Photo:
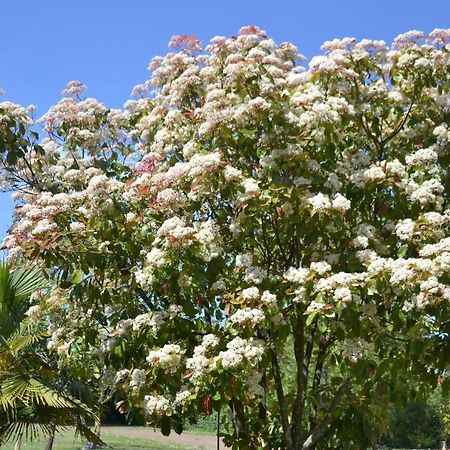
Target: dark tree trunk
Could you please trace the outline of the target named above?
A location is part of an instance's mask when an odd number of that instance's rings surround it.
[[[233,397],[230,402],[230,408],[231,406],[233,420],[235,427],[238,440],[244,437],[246,433],[245,418],[245,414],[242,403],[237,399]]]
[[[280,369],[277,356],[276,351],[273,345],[269,349],[272,365],[272,370],[280,411],[280,416],[283,429],[283,433],[285,444],[285,450],[294,450],[294,445],[292,437],[291,429],[289,423],[289,415],[288,406],[284,394],[283,389]]]
[[[54,439],[55,435],[55,427],[53,427],[49,436],[48,437],[45,448],[45,450],[52,450],[53,448]]]
[[[51,450],[53,449],[54,435],[55,434],[51,434],[48,438],[46,443],[45,450]]]

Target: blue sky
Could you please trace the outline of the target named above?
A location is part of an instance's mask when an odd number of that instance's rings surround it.
[[[389,42],[398,34],[411,29],[417,29],[428,32],[437,27],[446,28],[450,26],[450,0],[317,0],[313,1],[261,0],[173,0],[169,1],[131,0],[0,0],[0,86],[7,92],[2,100],[9,100],[26,105],[33,104],[38,105],[38,115],[45,113],[48,108],[59,100],[61,91],[67,82],[74,79],[83,81],[89,88],[88,95],[96,98],[111,107],[121,107],[128,98],[132,87],[148,78],[146,67],[153,56],[166,53],[168,41],[173,34],[193,34],[205,42],[215,35],[234,35],[242,25],[258,25],[277,41],[292,41],[307,58],[318,54],[323,41],[339,37],[351,36],[383,39]],[[9,194],[0,194],[0,239],[11,221],[12,205]]]

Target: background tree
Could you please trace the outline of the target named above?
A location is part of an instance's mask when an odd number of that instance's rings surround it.
[[[2,148],[5,180],[17,188],[18,220],[5,244],[12,259],[18,255],[60,272],[58,285],[34,312],[52,323],[48,346],[63,356],[67,364],[85,366],[101,360],[105,395],[121,394],[120,411],[138,408],[165,433],[182,431],[185,421],[216,409],[230,408],[233,420],[223,440],[235,448],[373,448],[387,426],[387,405],[420,398],[436,385],[439,374],[448,390],[449,274],[450,261],[449,224],[449,30],[435,30],[428,35],[414,31],[396,37],[390,50],[383,41],[344,39],[324,43],[324,54],[310,60],[308,71],[297,64],[302,58],[291,43],[277,44],[256,27],[244,27],[236,38],[214,38],[201,55],[201,43],[192,36],[173,37],[170,45],[175,51],[151,61],[152,79],[132,91],[139,99],[127,102],[123,111],[109,109],[91,98],[82,100],[85,87],[79,82],[69,83],[62,100],[41,119],[48,136],[34,145],[26,114],[2,103],[8,131],[16,122],[29,145],[17,160],[8,155],[18,151],[8,139]],[[293,354],[295,379],[289,378],[284,363]]]
[[[387,438],[383,439],[383,444],[388,448],[440,448],[442,443],[442,423],[438,409],[431,404],[425,403],[409,403],[403,411],[392,411],[392,415],[389,423],[390,434]]]

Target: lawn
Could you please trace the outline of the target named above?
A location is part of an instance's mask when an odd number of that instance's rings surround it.
[[[171,444],[167,444],[159,442],[155,442],[145,439],[129,438],[120,436],[106,435],[106,434],[102,436],[108,447],[104,447],[116,450],[186,450],[190,447],[184,447]],[[68,431],[56,436],[53,446],[54,450],[79,450],[83,448],[83,443],[79,438],[75,438],[73,431]],[[45,439],[40,439],[42,440],[31,442],[23,442],[22,445],[21,450],[43,450],[45,447]],[[13,450],[15,446],[11,443],[1,446],[2,449],[7,450]]]

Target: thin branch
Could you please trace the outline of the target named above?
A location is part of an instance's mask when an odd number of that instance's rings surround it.
[[[389,136],[382,140],[381,145],[383,146],[391,140],[402,130],[408,119],[412,110],[412,108],[415,102],[415,98],[413,98],[411,104],[410,104],[407,112],[403,119],[397,128]]]
[[[240,438],[244,436],[246,432],[245,429],[245,416],[242,404],[236,397],[233,393],[233,395],[229,405],[232,411],[232,415],[238,441],[239,443]]]
[[[308,366],[310,361],[306,362],[308,350],[311,354],[312,347],[305,349],[304,317],[298,312],[297,320],[293,327],[294,341],[294,348],[297,370],[297,393],[293,408],[292,425],[292,432],[294,447],[298,448],[302,439],[302,429],[304,405],[305,401],[308,378]],[[313,340],[309,339],[308,344]]]
[[[278,232],[278,224],[276,219],[272,219],[273,228],[274,232],[277,243],[280,250],[280,252],[284,260],[286,269],[287,269],[289,265],[289,261],[283,246],[281,242],[281,239]]]
[[[379,152],[382,151],[382,145],[372,133],[368,126],[364,121],[365,115],[364,117],[364,113],[361,117],[358,117],[359,120],[368,137],[370,138]],[[360,97],[360,91],[357,83],[355,79],[354,83],[357,99]]]
[[[303,357],[301,363],[297,363],[298,369],[297,376],[298,386],[296,403],[294,407],[293,420],[293,432],[295,448],[300,448],[303,437],[303,419],[309,375],[309,369],[314,343],[314,337],[316,330],[317,324],[315,324],[308,336],[306,343],[306,347],[303,353]],[[303,322],[303,318],[301,318],[301,322]]]
[[[269,347],[270,358],[271,356],[272,369],[278,401],[279,405],[284,437],[285,441],[285,448],[288,450],[294,450],[291,431],[289,425],[288,411],[287,406],[286,399],[284,395],[279,364],[275,348],[273,343],[273,341]]]
[[[321,423],[317,426],[306,440],[302,446],[302,450],[308,450],[312,448],[316,442],[320,439],[333,419],[334,415],[338,408],[340,402],[350,386],[350,382],[353,375],[349,374],[344,379],[336,393],[331,403],[328,408],[327,412]]]
[[[317,397],[318,388],[321,382],[324,362],[326,354],[326,351],[331,342],[331,341],[324,337],[322,337],[319,342],[319,348],[318,348],[314,373],[311,390],[311,394],[313,398]],[[311,430],[313,426],[315,421],[315,413],[314,409],[312,405],[310,405],[310,419],[309,419]]]

